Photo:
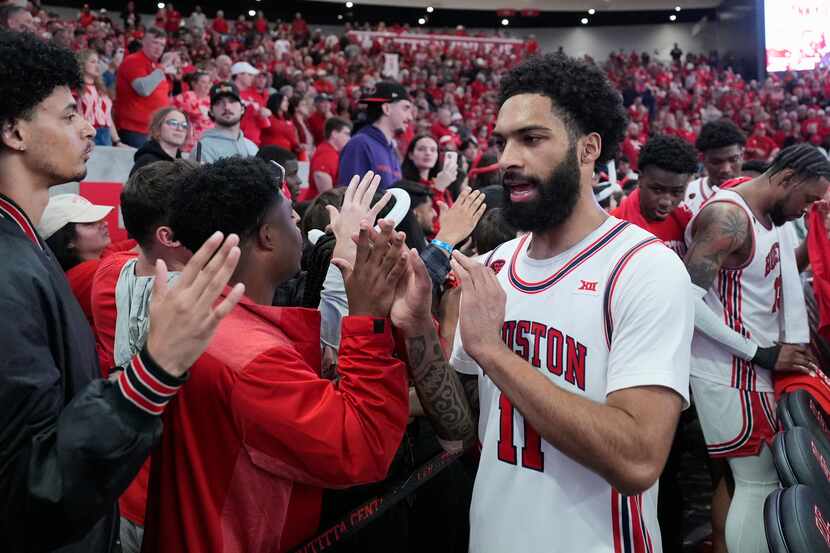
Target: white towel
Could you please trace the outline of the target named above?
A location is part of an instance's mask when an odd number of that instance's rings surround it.
[[[809,326],[805,301],[795,254],[796,242],[793,230],[786,225],[779,228],[781,259],[780,263],[782,282],[782,311],[783,343],[805,344],[810,342]]]

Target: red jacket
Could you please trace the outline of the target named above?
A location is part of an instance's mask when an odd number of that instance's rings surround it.
[[[169,94],[171,89],[170,81],[164,77],[149,96],[141,96],[132,88],[132,82],[136,79],[146,77],[161,66],[151,60],[141,50],[125,57],[118,69],[116,80],[116,98],[113,109],[114,122],[119,130],[124,130],[146,134],[149,130],[149,124],[153,114],[158,110],[170,104]]]
[[[307,309],[261,306],[245,298],[221,323],[206,352],[195,362],[186,386],[167,407],[161,443],[153,455],[143,550],[159,553],[200,552],[280,553],[312,536],[318,530],[322,488],[345,487],[383,479],[402,438],[408,417],[408,387],[405,366],[392,355],[394,344],[389,322],[365,317],[344,317],[338,363],[341,380],[336,384],[320,377],[319,311]]]
[[[273,115],[270,118],[270,127],[261,130],[261,146],[273,145],[293,152],[298,155],[301,149],[298,137],[297,130],[292,121],[277,117]]]

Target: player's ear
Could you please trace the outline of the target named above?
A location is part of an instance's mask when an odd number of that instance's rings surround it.
[[[602,151],[602,141],[600,135],[594,132],[579,138],[577,145],[577,155],[580,165],[589,165],[593,168]]]

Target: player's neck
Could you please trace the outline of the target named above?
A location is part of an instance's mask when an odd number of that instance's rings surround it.
[[[571,215],[561,224],[555,228],[541,233],[534,233],[528,248],[528,256],[533,259],[548,259],[568,250],[593,232],[607,220],[608,214],[597,205],[593,197],[590,186],[583,186],[579,199]]]
[[[769,214],[773,209],[775,205],[775,198],[770,192],[771,184],[768,178],[762,175],[754,179],[742,183],[730,189],[741,196],[755,216],[759,220],[766,224],[769,220]]]

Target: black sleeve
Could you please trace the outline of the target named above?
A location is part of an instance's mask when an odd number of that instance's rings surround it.
[[[446,280],[450,269],[450,258],[439,248],[433,244],[429,244],[420,252],[420,256],[432,280],[434,289],[440,289]]]
[[[64,397],[63,378],[69,378],[59,369],[53,353],[71,348],[70,344],[55,345],[59,338],[51,334],[46,319],[49,309],[38,309],[48,300],[24,292],[21,298],[4,293],[0,299],[0,344],[4,350],[0,356],[0,519],[0,543],[7,544],[11,551],[44,550],[82,538],[104,516],[113,512],[114,503],[135,476],[161,432],[160,414],[182,381],[165,374],[144,351],[111,380],[94,379],[70,400]]]

